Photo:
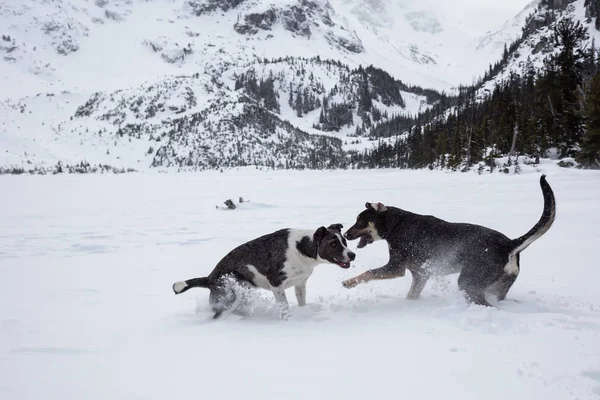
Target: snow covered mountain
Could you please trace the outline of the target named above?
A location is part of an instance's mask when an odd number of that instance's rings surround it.
[[[433,1],[329,0],[59,0],[15,1],[1,0],[0,5],[0,25],[4,39],[1,50],[3,62],[0,74],[4,96],[16,97],[48,91],[115,90],[169,74],[189,74],[211,70],[213,66],[290,56],[310,58],[316,56],[338,60],[353,67],[372,64],[389,72],[396,78],[415,85],[447,89],[480,73],[489,63],[488,56],[472,44],[490,28],[498,28],[525,4],[527,0],[512,0],[498,9],[492,8],[493,0],[469,1],[459,5]]]
[[[243,66],[220,70],[217,75],[199,74],[171,77],[127,89],[112,91],[98,91],[88,96],[66,92],[41,95],[0,103],[1,111],[5,117],[0,123],[5,151],[1,153],[2,165],[37,166],[55,171],[59,162],[64,166],[90,162],[123,168],[172,167],[210,168],[257,165],[279,168],[328,168],[342,165],[342,149],[360,148],[362,142],[368,142],[368,132],[377,124],[397,115],[424,109],[437,100],[437,92],[408,86],[381,70],[372,67],[352,69],[338,62],[310,59],[289,58],[271,61],[259,61]]]
[[[523,8],[524,9],[513,18],[507,21],[497,30],[487,32],[486,34],[479,38],[475,47],[483,51],[487,51],[489,56],[490,61],[493,60],[499,56],[503,50],[504,46],[518,39],[521,35],[522,31],[531,15],[536,12],[536,10],[540,4],[540,0],[533,0]]]
[[[42,0],[17,3],[0,0],[0,80],[6,100],[0,104],[0,166],[56,170],[58,165],[107,164],[121,168],[175,167],[212,168],[246,165],[314,168],[343,165],[346,150],[360,150],[370,146],[369,131],[392,117],[417,115],[441,99],[440,91],[453,92],[455,85],[471,83],[501,56],[502,48],[532,24],[529,10],[538,10],[538,1],[515,0],[499,5],[494,0],[472,1],[459,5],[429,1],[331,0]],[[506,66],[506,72],[521,65],[524,51]],[[565,8],[581,17],[583,0]],[[515,19],[509,19],[525,6]]]
[[[529,68],[540,70],[543,66],[544,60],[560,50],[555,44],[553,37],[553,29],[562,18],[571,18],[575,21],[580,21],[587,30],[589,35],[583,46],[588,49],[595,43],[600,43],[600,25],[598,15],[597,0],[535,0],[527,6],[525,10],[512,21],[504,25],[499,31],[489,34],[482,38],[477,46],[500,49],[503,42],[507,43],[507,32],[516,32],[516,27],[521,26],[519,35],[514,37],[502,61],[500,70],[482,86],[482,92],[489,92],[497,82],[507,79],[511,73],[521,75]]]

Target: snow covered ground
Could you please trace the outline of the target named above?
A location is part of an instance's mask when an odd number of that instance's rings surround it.
[[[263,172],[254,170],[184,174],[1,176],[0,217],[0,399],[125,399],[242,398],[355,399],[384,398],[435,399],[597,399],[600,395],[600,292],[598,288],[600,173],[544,167],[557,198],[557,221],[550,231],[521,255],[522,271],[507,300],[496,309],[467,305],[457,288],[456,276],[430,281],[420,301],[404,300],[410,284],[410,277],[344,289],[341,280],[387,262],[386,244],[379,242],[357,252],[357,259],[350,271],[331,265],[318,266],[308,284],[308,306],[300,310],[290,292],[293,317],[287,322],[280,321],[270,293],[262,292],[251,315],[212,322],[207,302],[208,290],[196,289],[175,297],[170,285],[177,280],[206,275],[227,251],[247,240],[282,227],[312,228],[341,221],[347,229],[366,201],[377,201],[452,220],[483,224],[516,238],[531,228],[539,218],[543,205],[538,172],[517,176],[408,171]],[[235,211],[215,210],[224,200],[241,196],[252,201]]]

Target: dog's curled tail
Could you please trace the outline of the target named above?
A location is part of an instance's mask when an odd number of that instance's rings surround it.
[[[184,292],[194,287],[210,288],[209,280],[208,277],[203,277],[199,278],[195,278],[184,281],[175,282],[172,287],[175,294],[179,294]]]
[[[513,250],[511,251],[511,255],[517,254],[524,250],[532,243],[539,238],[546,232],[547,232],[552,225],[555,219],[556,209],[556,204],[553,192],[550,186],[546,180],[545,174],[540,177],[540,184],[544,200],[544,206],[542,214],[539,220],[533,228],[524,235],[516,239],[512,240]]]

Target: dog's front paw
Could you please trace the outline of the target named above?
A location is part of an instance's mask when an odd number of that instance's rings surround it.
[[[286,321],[290,318],[291,314],[290,310],[287,308],[285,308],[281,310],[281,314],[280,315],[282,320]]]
[[[352,288],[353,288],[359,284],[360,283],[356,278],[352,278],[342,282],[342,286],[349,289]]]

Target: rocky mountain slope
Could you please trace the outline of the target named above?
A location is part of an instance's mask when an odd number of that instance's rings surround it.
[[[126,168],[214,168],[249,165],[303,168],[321,168],[348,165],[348,152],[373,147],[372,136],[379,136],[387,122],[394,120],[394,131],[401,134],[407,123],[398,124],[444,100],[441,90],[453,94],[455,85],[475,80],[498,57],[491,56],[517,35],[521,25],[531,30],[531,17],[525,17],[529,9],[540,9],[534,1],[510,23],[488,14],[489,21],[496,21],[498,27],[486,34],[479,16],[492,2],[483,1],[461,11],[444,3],[407,1],[394,2],[342,0],[169,0],[44,0],[19,3],[0,0],[0,18],[3,28],[0,41],[0,77],[7,97],[0,105],[0,166],[55,170],[57,165],[100,164]],[[512,53],[496,80],[521,65],[524,51]],[[579,14],[581,0],[567,9]]]
[[[496,2],[491,0],[470,1],[452,5],[429,0],[384,2],[379,0],[118,0],[27,0],[18,2],[2,0],[0,4],[0,25],[2,32],[0,81],[6,89],[2,96],[17,97],[50,91],[114,90],[171,74],[188,74],[210,71],[213,67],[289,56],[338,60],[353,67],[373,65],[389,72],[396,78],[412,84],[442,90],[466,82],[485,68],[490,61],[486,46],[476,45],[480,36],[490,29],[497,29],[525,4],[527,0],[508,0],[501,8],[489,9]],[[487,21],[482,24],[482,13]]]
[[[505,48],[503,58],[497,66],[497,71],[482,85],[483,92],[489,92],[497,82],[508,79],[511,74],[523,75],[530,68],[538,71],[543,68],[544,60],[560,51],[553,36],[554,29],[561,20],[567,18],[581,22],[588,32],[588,36],[582,46],[588,49],[600,43],[600,27],[597,4],[597,0],[541,0],[532,2],[527,8],[528,14],[519,14],[513,22],[522,24],[520,35]],[[492,41],[502,35],[501,31],[487,37],[483,40],[482,44]]]
[[[3,118],[0,127],[6,134],[2,139],[13,138],[2,155],[5,165],[44,165],[49,168],[60,162],[64,165],[91,162],[134,168],[158,167],[197,168],[213,168],[252,165],[260,165],[278,168],[326,168],[339,166],[343,159],[342,151],[362,146],[374,126],[409,110],[425,109],[438,100],[438,92],[408,86],[381,70],[372,67],[354,70],[338,62],[309,59],[288,58],[271,61],[264,61],[224,70],[219,73],[220,79],[204,74],[173,77],[131,88],[109,92],[99,91],[87,96],[69,93],[47,94],[2,103]]]

